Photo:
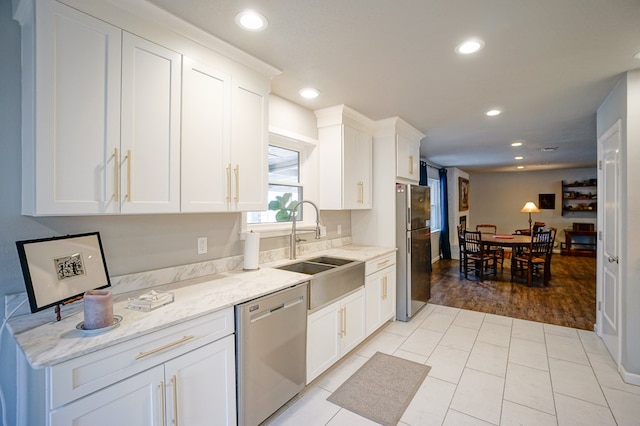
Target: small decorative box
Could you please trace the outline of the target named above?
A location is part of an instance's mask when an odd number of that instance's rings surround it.
[[[135,298],[129,298],[129,303],[128,308],[130,309],[148,312],[173,302],[174,300],[174,294],[171,292],[163,292],[152,290],[147,293],[142,294]]]

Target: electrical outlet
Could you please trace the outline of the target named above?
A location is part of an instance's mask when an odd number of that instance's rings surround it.
[[[320,236],[322,237],[326,237],[327,235],[327,230],[326,226],[322,225],[320,225]]]
[[[207,242],[207,237],[198,237],[197,242],[197,250],[198,254],[206,254],[208,249]]]
[[[342,227],[341,225],[337,225],[337,235],[342,235]]]

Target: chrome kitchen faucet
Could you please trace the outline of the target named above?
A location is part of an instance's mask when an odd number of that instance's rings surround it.
[[[314,208],[316,213],[316,220],[315,239],[320,239],[321,237],[320,223],[319,218],[320,218],[318,206],[313,202],[306,200],[301,201],[293,207],[292,212],[293,219],[292,220],[292,231],[290,237],[290,259],[296,259],[296,243],[305,240],[297,238],[296,231],[296,212],[298,209],[298,207],[305,203],[311,204]]]

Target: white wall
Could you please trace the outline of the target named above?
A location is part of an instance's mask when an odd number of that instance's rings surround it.
[[[459,211],[459,198],[458,177],[469,179],[469,174],[457,168],[447,168],[447,186],[449,210],[448,209],[449,223],[449,238],[451,249],[451,253],[452,259],[460,259],[460,252],[458,243],[457,228],[462,216],[466,216],[467,229],[469,226],[471,214],[473,204],[471,198],[469,204],[469,209],[465,211]],[[470,197],[475,189],[470,181]]]
[[[621,185],[621,198],[619,207],[621,211],[620,236],[621,252],[619,253],[620,265],[619,277],[622,303],[621,309],[622,321],[620,335],[622,344],[621,363],[626,375],[633,377],[636,383],[640,383],[640,285],[640,248],[637,244],[637,238],[640,234],[640,223],[637,219],[637,212],[640,208],[640,199],[638,195],[640,186],[640,118],[640,69],[625,74],[597,111],[597,135],[600,136],[610,128],[618,119],[622,119],[622,143],[620,159]]]

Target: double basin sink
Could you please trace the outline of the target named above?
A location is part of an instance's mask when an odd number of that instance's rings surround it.
[[[305,274],[310,276],[308,307],[309,311],[313,311],[325,306],[334,301],[364,285],[365,267],[364,262],[325,256],[313,258],[284,265],[277,268],[278,269],[301,273]]]

